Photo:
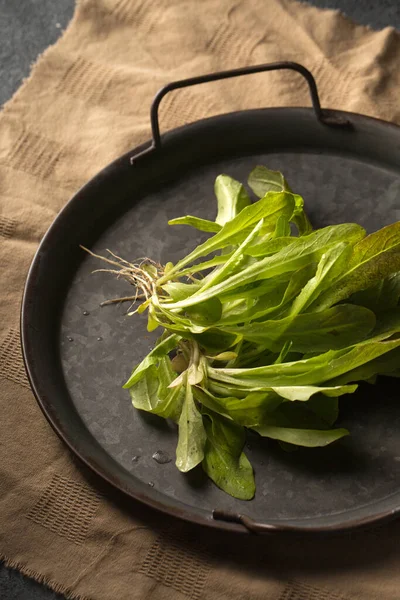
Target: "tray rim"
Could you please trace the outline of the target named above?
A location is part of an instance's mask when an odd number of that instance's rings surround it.
[[[182,502],[179,507],[169,506],[156,498],[162,492],[149,487],[145,494],[128,490],[120,482],[113,479],[109,473],[99,468],[95,462],[84,456],[54,418],[50,415],[36,379],[35,373],[30,354],[29,330],[28,320],[30,299],[35,290],[35,272],[49,237],[64,218],[64,214],[74,204],[82,201],[81,195],[98,178],[106,175],[127,159],[132,163],[159,150],[153,147],[150,139],[115,159],[99,171],[76,191],[65,204],[48,227],[37,248],[28,270],[23,291],[20,312],[20,337],[23,360],[30,387],[41,410],[53,430],[74,455],[99,477],[127,496],[167,515],[195,524],[215,529],[242,533],[295,534],[317,536],[323,534],[341,534],[374,526],[392,520],[400,515],[400,500],[397,508],[383,511],[365,518],[358,518],[339,524],[310,526],[285,525],[283,520],[276,523],[272,520],[268,523],[257,523],[247,516],[244,508],[243,514],[214,510],[207,519],[203,517],[190,506]],[[223,119],[236,118],[247,114],[264,113],[286,114],[290,112],[314,116],[313,107],[278,107],[251,109],[220,114],[195,121],[167,131],[161,136],[161,142],[168,141],[169,136],[178,136],[205,124],[209,125]],[[351,122],[370,123],[387,129],[400,137],[400,126],[392,122],[367,115],[342,110],[324,109],[324,114],[341,117]],[[312,518],[298,518],[297,521],[311,522]],[[350,514],[358,508],[340,512]],[[372,506],[381,502],[379,500],[367,505]],[[97,439],[87,430],[97,443]],[[219,514],[215,519],[214,512]]]

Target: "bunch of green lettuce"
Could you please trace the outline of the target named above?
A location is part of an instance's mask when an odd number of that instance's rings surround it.
[[[338,417],[338,396],[355,392],[359,380],[374,382],[378,374],[400,376],[400,222],[390,225],[368,236],[360,225],[349,223],[313,230],[305,213],[303,199],[292,192],[282,174],[258,166],[249,175],[248,184],[259,200],[252,202],[243,185],[226,175],[220,175],[214,184],[219,209],[215,222],[187,216],[170,221],[170,225],[188,225],[213,235],[176,264],[169,263],[160,270],[152,263],[142,264],[145,300],[138,311],[148,310],[148,329],[163,328],[163,332],[154,348],[135,369],[124,387],[129,389],[134,407],[176,421],[179,430],[176,458],[177,468],[185,473],[200,464],[217,486],[236,498],[251,499],[255,492],[254,471],[243,450],[247,428],[285,444],[312,447],[324,446],[348,434],[346,429],[332,427]]]

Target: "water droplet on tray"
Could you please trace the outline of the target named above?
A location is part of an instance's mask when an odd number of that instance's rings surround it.
[[[154,487],[154,482],[150,481],[149,483],[148,481],[148,485],[151,487]]]
[[[133,456],[131,460],[133,461],[131,462],[137,463],[139,461],[140,457],[139,455],[134,455],[136,456]]]
[[[100,336],[98,337],[97,338],[98,341],[102,341],[104,339]]]
[[[162,464],[166,464],[170,462],[172,460],[168,454],[162,451],[156,451],[152,456],[152,457],[157,463]]]
[[[68,335],[67,340],[70,342],[74,341],[73,340],[73,338],[69,336]]]
[[[84,316],[88,316],[90,314],[89,311],[85,310],[84,309],[83,314]]]

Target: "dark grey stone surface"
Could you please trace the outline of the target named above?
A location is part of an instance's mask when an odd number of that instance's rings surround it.
[[[4,104],[18,88],[24,78],[29,75],[30,67],[45,48],[54,43],[58,38],[72,16],[74,5],[73,0],[0,0],[0,105]]]
[[[72,0],[0,0],[0,105],[7,101],[20,85],[24,77],[29,76],[30,66],[47,46],[55,42],[71,18],[74,4]],[[377,29],[390,25],[400,29],[400,3],[396,0],[381,0],[377,2],[370,0],[311,0],[312,4],[324,8],[337,8],[358,22],[371,26]],[[0,598],[6,600],[54,600],[60,596],[24,577],[15,571],[0,565]]]

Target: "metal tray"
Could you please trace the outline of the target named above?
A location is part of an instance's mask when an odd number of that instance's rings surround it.
[[[167,219],[189,213],[214,218],[213,180],[221,171],[243,181],[256,163],[283,171],[293,188],[304,196],[312,222],[317,226],[355,220],[371,231],[400,218],[400,127],[357,114],[321,109],[314,80],[305,68],[294,63],[279,63],[220,73],[170,84],[156,96],[151,111],[153,142],[135,149],[113,162],[82,188],[63,209],[45,235],[30,268],[22,304],[22,346],[29,379],[41,409],[59,436],[92,470],[129,495],[168,514],[208,526],[239,531],[273,531],[322,532],[343,530],[373,523],[397,514],[400,508],[400,406],[398,400],[398,380],[382,379],[377,386],[362,385],[356,396],[341,400],[341,423],[351,429],[351,437],[324,449],[285,453],[272,442],[248,435],[247,452],[255,469],[257,487],[256,498],[249,502],[237,501],[222,492],[198,470],[183,476],[174,465],[176,430],[171,424],[132,408],[128,393],[120,388],[134,366],[150,348],[155,338],[146,332],[144,318],[125,316],[126,305],[98,306],[103,300],[131,292],[127,284],[103,273],[91,274],[100,264],[79,248],[80,243],[100,253],[108,248],[129,259],[147,255],[161,261],[176,260],[202,239],[187,228],[168,228]],[[244,111],[205,119],[159,136],[158,105],[169,90],[209,81],[280,68],[299,71],[308,82],[314,108],[280,108]],[[169,454],[171,462],[159,465],[152,457],[157,450]]]

